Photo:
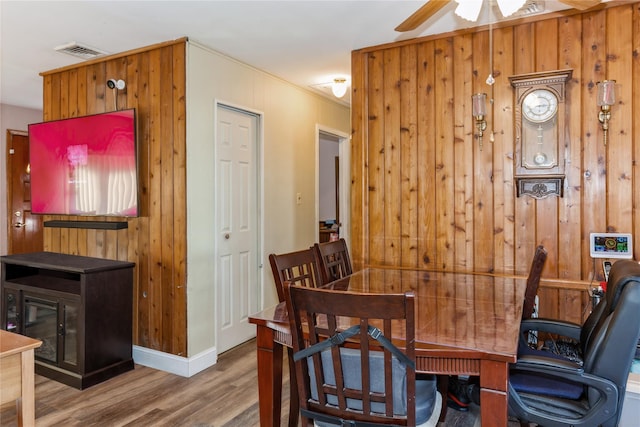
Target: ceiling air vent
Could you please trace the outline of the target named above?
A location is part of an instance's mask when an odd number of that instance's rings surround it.
[[[84,59],[90,59],[107,54],[108,53],[88,46],[79,44],[76,42],[70,42],[70,43],[55,47],[54,50]]]
[[[545,11],[545,4],[544,0],[528,0],[518,11],[515,16],[527,16],[536,14],[541,13]]]

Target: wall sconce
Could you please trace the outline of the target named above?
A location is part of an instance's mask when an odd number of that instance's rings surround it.
[[[472,104],[473,116],[475,120],[475,124],[478,132],[478,135],[480,150],[482,150],[483,134],[487,127],[487,124],[485,119],[486,111],[486,93],[479,93],[472,95]]]
[[[609,126],[608,123],[611,117],[611,107],[615,102],[615,80],[606,80],[597,83],[598,90],[597,97],[597,104],[600,108],[600,111],[598,115],[598,121],[602,124],[604,145],[608,144],[607,143],[608,130]]]
[[[346,93],[347,89],[347,83],[345,78],[334,78],[333,82],[331,87],[333,95],[338,98],[342,98]]]

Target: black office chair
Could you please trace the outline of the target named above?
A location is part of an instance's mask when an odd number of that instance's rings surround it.
[[[582,364],[584,350],[588,345],[595,330],[600,327],[613,308],[613,304],[617,301],[613,292],[607,292],[582,325],[566,321],[543,318],[534,318],[526,319],[523,312],[523,319],[521,323],[521,330],[525,337],[529,331],[545,332],[549,338],[544,346],[538,349],[527,345],[524,339],[519,342],[519,356],[532,355],[549,356],[568,360]],[[620,277],[628,274],[629,263],[625,262],[610,271],[608,283],[613,284],[618,281]]]
[[[435,376],[431,375],[423,380],[415,380],[415,298],[413,294],[367,294],[297,286],[285,281],[285,294],[292,333],[295,365],[301,414],[308,424],[313,419],[318,426],[367,426],[392,424],[396,426],[435,426],[440,414],[441,398],[436,389]],[[404,349],[400,350],[391,341],[392,335],[397,336],[405,331]]]
[[[542,354],[519,356],[518,361],[511,367],[509,383],[509,414],[516,417],[524,424],[532,422],[546,427],[563,426],[594,426],[611,427],[616,426],[620,418],[628,376],[640,334],[640,266],[636,261],[622,260],[615,263],[611,272],[605,305],[599,310],[601,314],[584,340],[583,365],[560,358]]]

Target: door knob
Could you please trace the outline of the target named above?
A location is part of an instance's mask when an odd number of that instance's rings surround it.
[[[230,237],[230,234],[228,233],[227,232],[224,236],[224,237],[227,241]]]
[[[22,212],[20,211],[15,211],[14,214],[15,217],[18,222],[14,223],[14,227],[16,228],[20,228],[25,226],[26,225],[22,220]]]

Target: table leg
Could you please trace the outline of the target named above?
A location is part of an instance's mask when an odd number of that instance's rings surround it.
[[[35,424],[35,396],[34,389],[35,385],[34,372],[34,350],[32,349],[21,352],[21,376],[22,386],[21,397],[17,401],[17,410],[18,426],[29,427],[33,427]]]
[[[271,427],[280,426],[281,414],[282,370],[283,352],[282,346],[274,341],[274,331],[268,327],[259,325],[257,327],[257,357],[260,425],[262,427]]]
[[[508,422],[508,368],[509,364],[505,362],[501,362],[481,360],[480,383],[481,389],[480,393],[481,425],[486,426],[507,426]]]

